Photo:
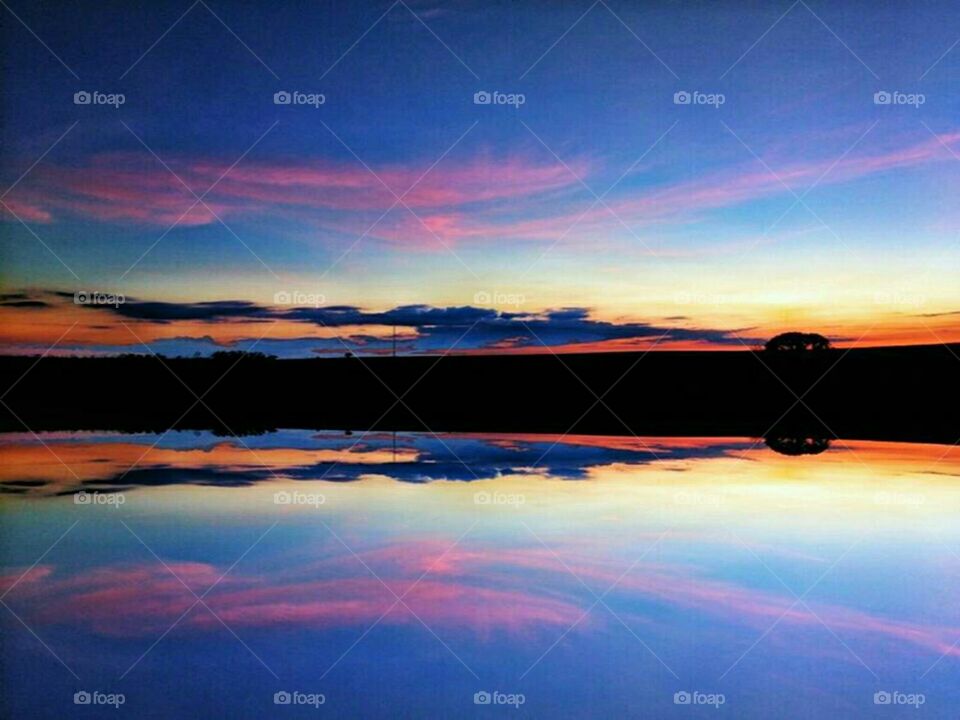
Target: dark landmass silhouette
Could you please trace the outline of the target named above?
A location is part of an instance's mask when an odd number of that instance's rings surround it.
[[[826,348],[798,352],[764,351],[668,351],[577,354],[351,357],[281,360],[258,354],[222,353],[205,359],[129,356],[100,358],[0,357],[0,431],[107,429],[135,432],[163,432],[169,429],[209,429],[224,435],[260,433],[280,428],[605,434],[615,435],[732,436],[763,437],[786,453],[805,454],[819,451],[825,439],[841,438],[953,443],[960,437],[960,344],[842,350]]]

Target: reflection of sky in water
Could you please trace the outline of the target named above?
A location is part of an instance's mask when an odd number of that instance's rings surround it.
[[[959,451],[935,446],[840,441],[820,456],[785,457],[747,439],[614,438],[384,434],[368,436],[286,431],[238,441],[196,432],[154,436],[90,434],[3,437],[0,444],[3,521],[0,580],[3,592],[3,693],[6,716],[61,717],[74,711],[73,694],[78,689],[125,693],[124,715],[253,717],[318,714],[316,709],[274,707],[273,693],[284,689],[325,694],[320,713],[344,717],[442,717],[509,712],[518,717],[678,717],[717,712],[734,717],[952,716],[959,704],[960,633]],[[473,694],[481,690],[525,694],[522,709],[474,706]],[[876,706],[873,693],[885,690],[926,695],[921,709]],[[721,710],[674,705],[675,691],[724,693]],[[86,488],[89,504],[75,504],[72,493]],[[105,502],[119,488],[123,505]]]

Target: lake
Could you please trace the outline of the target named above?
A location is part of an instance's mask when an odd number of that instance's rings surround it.
[[[0,437],[3,716],[58,718],[77,712],[90,717],[598,717],[953,717],[960,702],[960,449],[954,446],[836,440],[808,454],[786,455],[753,438],[684,438],[286,431],[236,438],[200,432],[7,434]]]

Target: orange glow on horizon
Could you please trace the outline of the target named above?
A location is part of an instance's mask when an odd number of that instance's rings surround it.
[[[255,340],[316,340],[344,339],[343,351],[365,352],[363,346],[351,342],[352,337],[374,338],[388,345],[394,331],[394,327],[379,325],[326,327],[320,324],[284,319],[263,319],[173,320],[160,323],[118,316],[109,309],[82,307],[65,300],[59,304],[41,308],[0,307],[0,351],[4,354],[39,354],[54,345],[51,355],[83,354],[83,347],[111,347],[132,352],[143,352],[143,343],[178,340],[212,341],[227,351],[240,342]],[[454,347],[450,354],[499,355],[522,354],[660,351],[740,351],[756,349],[760,343],[750,338],[768,338],[788,330],[817,332],[833,339],[833,345],[837,348],[925,345],[960,343],[960,315],[947,313],[909,316],[894,314],[875,318],[852,318],[842,323],[795,322],[789,327],[770,322],[745,329],[731,325],[730,319],[714,318],[717,332],[728,332],[732,342],[721,343],[702,340],[679,340],[664,338],[659,334],[638,338],[622,338],[545,346],[519,326],[518,337],[482,348]],[[416,341],[419,335],[415,327],[399,327],[397,336],[400,343]],[[697,330],[697,325],[647,319],[655,326]],[[368,352],[383,355],[390,351],[382,347]],[[339,354],[341,349],[325,349],[324,354]],[[444,348],[426,351],[430,354],[443,354]]]

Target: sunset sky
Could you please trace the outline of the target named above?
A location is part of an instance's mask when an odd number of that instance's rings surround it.
[[[249,348],[282,356],[389,351],[395,325],[402,352],[673,348],[744,349],[786,329],[823,332],[841,346],[960,342],[960,95],[960,18],[953,4],[794,3],[706,4],[595,2],[398,1],[394,3],[288,3],[241,10],[221,2],[32,6],[17,2],[4,10],[0,155],[0,352],[76,354],[148,351],[176,355]],[[76,292],[123,295],[123,304],[76,304]],[[74,104],[84,92],[124,96],[121,104]],[[277,92],[300,93],[314,104],[275,104]],[[476,93],[500,93],[515,104],[475,103]]]

